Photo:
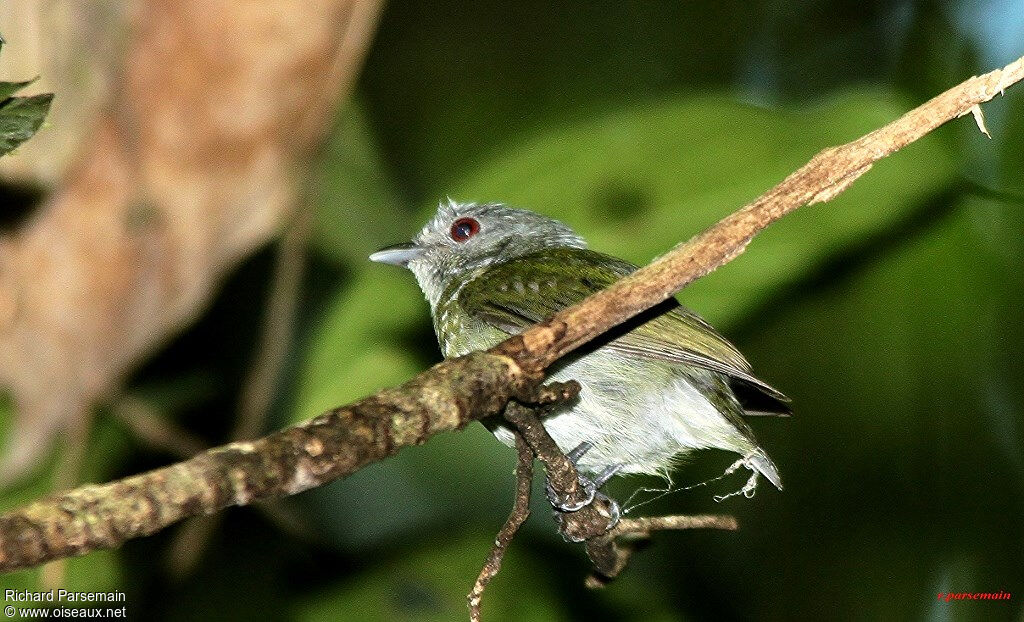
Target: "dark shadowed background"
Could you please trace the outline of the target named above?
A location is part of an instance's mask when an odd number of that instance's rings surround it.
[[[1024,621],[1024,94],[1016,88],[985,107],[991,139],[982,136],[970,118],[954,122],[874,167],[836,201],[799,210],[757,238],[744,256],[679,294],[740,347],[760,376],[793,397],[795,416],[752,422],[787,483],[783,494],[763,484],[754,498],[711,499],[741,486],[745,476],[665,497],[642,512],[729,512],[739,517],[740,532],[659,533],[619,580],[601,592],[581,585],[589,566],[580,547],[561,542],[542,498],[483,602],[487,620],[891,619]],[[370,251],[413,236],[441,199],[509,202],[565,220],[596,248],[642,264],[760,194],[826,146],[856,138],[963,79],[1007,63],[1024,53],[1024,4],[1021,0],[741,2],[599,2],[570,4],[480,1],[447,4],[394,2],[384,8],[362,70],[323,147],[298,161],[304,202],[313,210],[296,317],[282,371],[271,375],[269,416],[261,431],[295,422],[410,377],[439,358],[425,303],[409,273],[365,261]],[[512,501],[514,454],[476,424],[268,510],[234,509],[205,529],[187,525],[71,562],[61,572],[0,575],[0,586],[32,589],[56,580],[75,590],[125,590],[129,617],[142,619],[457,620],[466,617],[465,596]],[[125,400],[213,445],[228,439],[268,312],[266,301],[282,244],[277,237],[224,272],[193,321],[127,368],[123,388],[106,390],[92,414],[80,481],[106,481],[178,459],[144,441],[124,424]],[[48,492],[61,477],[63,442],[0,495],[2,510]],[[10,182],[3,193],[5,236],[31,224],[49,181]],[[706,452],[674,473],[681,486],[714,476],[732,461],[725,453]],[[941,602],[939,592],[1012,592],[1001,602]],[[0,434],[8,434],[16,401],[0,411]],[[20,25],[0,23],[13,55]],[[621,498],[646,481],[629,479],[612,488]],[[81,121],[66,114],[36,137]]]

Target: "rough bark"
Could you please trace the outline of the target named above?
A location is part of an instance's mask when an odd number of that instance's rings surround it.
[[[128,539],[151,534],[186,517],[214,512],[231,505],[246,505],[258,500],[292,495],[350,474],[369,463],[386,458],[405,446],[420,444],[439,432],[460,428],[476,418],[500,412],[510,398],[535,399],[531,388],[538,378],[525,376],[510,358],[483,353],[476,353],[437,365],[404,385],[378,393],[351,405],[331,410],[309,421],[252,442],[236,442],[201,453],[190,460],[107,484],[85,486],[35,502],[22,509],[0,516],[0,573],[98,549],[116,547]]]

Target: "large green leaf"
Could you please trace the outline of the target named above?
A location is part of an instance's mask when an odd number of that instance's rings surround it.
[[[996,130],[996,139],[1001,145],[998,155],[999,168],[997,172],[1000,186],[1014,193],[1018,199],[1024,198],[1024,176],[1022,172],[1024,168],[1024,97],[1016,96],[996,103],[1003,104],[1005,112],[1002,116],[1005,121],[1005,126]]]
[[[588,239],[592,248],[643,264],[759,195],[826,146],[849,141],[897,117],[907,106],[885,93],[848,93],[816,106],[790,110],[764,110],[719,97],[685,97],[628,109],[572,127],[542,133],[508,148],[451,191],[456,199],[507,202],[563,219]],[[955,167],[947,147],[939,139],[927,138],[890,159],[880,163],[833,203],[800,210],[757,237],[745,256],[687,289],[682,298],[713,322],[726,323],[740,317],[781,285],[799,278],[831,254],[907,215],[925,198],[951,183]]]
[[[363,109],[358,100],[347,104],[339,114],[334,132],[324,147],[321,167],[315,179],[315,217],[312,245],[324,256],[336,262],[362,263],[368,254],[386,244],[393,242],[412,218],[404,208],[406,203],[398,194],[367,124]]]
[[[414,199],[431,199],[449,192],[465,170],[526,131],[546,123],[572,123],[603,109],[660,94],[695,88],[717,88],[734,83],[735,73],[748,51],[747,39],[762,29],[766,18],[743,2],[635,2],[555,3],[538,0],[520,1],[480,0],[469,3],[410,3],[388,6],[359,84],[381,140],[404,186]]]
[[[426,313],[425,303],[409,274],[398,270],[370,270],[362,269],[341,290],[326,308],[309,339],[308,348],[297,379],[297,396],[293,419],[300,420],[409,378],[424,367],[424,363],[411,353],[410,344],[403,338],[420,325]]]
[[[34,80],[28,80],[30,81],[10,82],[6,82],[0,81],[0,103],[7,99],[20,90],[34,82]]]

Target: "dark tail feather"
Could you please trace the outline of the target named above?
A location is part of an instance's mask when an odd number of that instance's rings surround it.
[[[789,416],[793,413],[786,398],[780,394],[776,395],[768,394],[757,385],[753,385],[742,380],[733,378],[730,383],[731,388],[748,416]]]

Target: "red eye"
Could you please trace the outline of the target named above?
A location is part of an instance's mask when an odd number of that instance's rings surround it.
[[[465,217],[456,220],[452,225],[450,231],[450,235],[453,240],[459,242],[464,242],[479,232],[480,228],[479,222],[473,218]]]

